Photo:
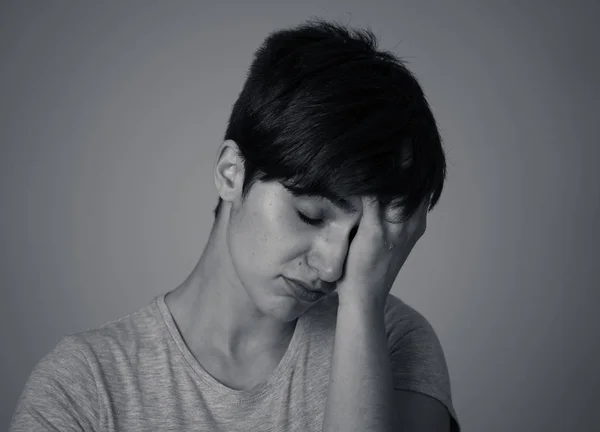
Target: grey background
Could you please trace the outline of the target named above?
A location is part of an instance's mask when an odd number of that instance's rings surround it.
[[[434,326],[442,342],[450,369],[454,403],[465,431],[600,431],[598,313],[599,173],[599,88],[598,3],[578,1],[481,2],[471,1],[304,1],[253,1],[116,1],[86,2],[4,1],[0,3],[0,226],[1,346],[0,425],[7,425],[29,372],[63,335],[99,325],[142,307],[155,295],[178,286],[194,267],[208,236],[217,197],[212,179],[213,165],[229,113],[242,85],[254,51],[271,30],[297,24],[313,15],[371,28],[380,38],[381,46],[407,59],[423,86],[440,126],[448,156],[448,182],[439,205],[429,217],[428,230],[401,271],[392,291],[424,314]]]

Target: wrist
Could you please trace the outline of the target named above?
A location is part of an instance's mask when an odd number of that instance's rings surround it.
[[[342,295],[338,294],[338,309],[349,310],[359,313],[383,313],[387,297],[383,298],[373,295],[370,293],[366,295]]]

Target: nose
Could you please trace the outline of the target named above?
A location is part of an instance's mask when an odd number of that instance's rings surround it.
[[[345,262],[348,251],[350,240],[347,236],[341,236],[336,239],[328,238],[324,238],[320,239],[318,246],[314,248],[308,259],[308,265],[317,271],[320,279],[326,282],[333,283],[342,277]]]

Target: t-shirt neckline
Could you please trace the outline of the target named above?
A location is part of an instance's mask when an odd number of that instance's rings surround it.
[[[225,396],[229,396],[235,399],[236,402],[246,402],[260,397],[282,382],[288,371],[293,365],[293,360],[296,356],[299,346],[304,337],[309,314],[305,313],[298,317],[295,329],[288,346],[282,358],[275,369],[272,371],[267,380],[257,385],[250,389],[233,389],[220,382],[207,372],[196,359],[187,346],[180,333],[165,300],[167,293],[163,293],[155,297],[154,304],[158,314],[165,326],[172,342],[174,342],[185,362],[199,379],[213,391]]]

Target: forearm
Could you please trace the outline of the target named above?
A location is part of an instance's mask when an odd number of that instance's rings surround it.
[[[391,432],[393,428],[393,412],[392,408],[393,390],[391,366],[382,305],[363,303],[357,301],[339,305],[337,323],[323,427],[323,432],[342,431],[346,432],[357,431]]]

